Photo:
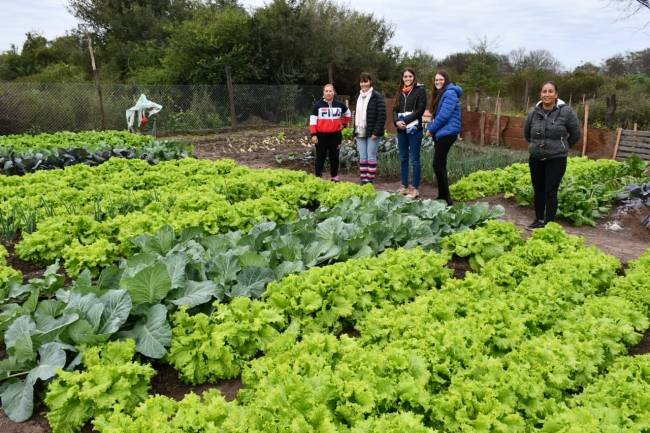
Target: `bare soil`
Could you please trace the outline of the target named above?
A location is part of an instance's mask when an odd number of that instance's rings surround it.
[[[18,256],[15,252],[15,245],[20,242],[21,238],[19,237],[12,240],[3,240],[2,243],[8,251],[7,264],[14,269],[21,271],[24,281],[27,281],[33,278],[41,278],[45,270],[44,265],[24,261],[18,257]]]
[[[196,157],[207,159],[232,158],[239,163],[255,168],[288,168],[312,172],[312,166],[300,160],[287,161],[286,156],[290,154],[301,155],[310,148],[306,128],[270,128],[262,130],[256,129],[220,133],[198,137],[173,137],[194,143]],[[613,212],[607,217],[600,221],[597,227],[575,227],[566,221],[558,221],[569,233],[584,236],[587,242],[618,258],[624,263],[636,258],[650,247],[650,231],[641,225],[639,215],[619,214]],[[180,381],[176,372],[168,365],[156,362],[157,375],[153,378],[151,393],[165,395],[178,400],[190,392],[201,394],[210,388],[218,388],[228,401],[234,399],[242,386],[241,380],[237,379],[196,386],[187,385]],[[0,433],[52,433],[45,417],[45,407],[41,404],[35,411],[34,417],[26,422],[18,424],[12,422],[0,410]],[[491,204],[504,206],[506,219],[513,222],[522,229],[534,219],[534,209],[519,206],[512,200],[499,196],[481,199]],[[5,243],[10,253],[9,263],[15,268],[21,270],[27,279],[40,276],[44,269],[40,266],[22,261],[15,256],[12,243]],[[375,186],[378,190],[395,191],[401,187],[399,179],[386,179],[379,174]],[[461,279],[470,268],[466,259],[454,258],[449,265],[454,271],[454,276]],[[629,350],[631,356],[650,352],[650,329],[639,344]],[[433,199],[438,195],[435,185],[424,183],[420,189],[420,198]],[[343,181],[358,182],[357,172],[353,170],[344,170],[339,174]],[[607,224],[616,221],[622,230],[614,231],[605,228]],[[351,329],[344,332],[353,337],[358,337],[358,331]],[[275,159],[278,154],[285,156],[282,165]],[[4,346],[0,344],[0,359],[5,356]],[[93,432],[88,424],[83,431],[87,433]]]
[[[173,138],[190,142],[194,144],[194,153],[197,158],[210,159],[229,158],[253,168],[281,167],[276,161],[276,155],[282,155],[285,159],[289,154],[303,155],[311,146],[306,128],[297,128],[288,127],[284,128],[271,128],[262,130],[256,129],[243,130],[235,132],[217,133],[213,135],[196,137],[179,136]]]

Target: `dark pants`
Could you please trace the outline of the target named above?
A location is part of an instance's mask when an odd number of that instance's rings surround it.
[[[339,167],[339,151],[342,140],[342,136],[341,132],[334,133],[317,133],[318,142],[316,147],[315,175],[321,178],[325,162],[327,156],[329,156],[330,172],[332,177],[337,176]]]
[[[433,167],[437,182],[438,188],[438,199],[444,200],[449,204],[451,200],[449,189],[449,184],[447,170],[447,157],[452,145],[456,141],[457,137],[456,135],[449,135],[436,140],[434,147]]]
[[[558,206],[558,192],[561,181],[567,166],[567,157],[544,160],[529,158],[529,164],[532,182],[534,190],[535,212],[537,220],[547,222],[555,220]]]

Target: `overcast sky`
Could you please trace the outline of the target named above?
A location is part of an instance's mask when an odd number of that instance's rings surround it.
[[[588,60],[597,64],[614,54],[650,48],[650,11],[644,10],[629,18],[625,18],[625,13],[606,0],[483,0],[433,1],[356,0],[343,2],[347,6],[383,18],[393,25],[395,33],[392,43],[401,46],[411,52],[417,49],[425,50],[440,59],[453,52],[466,51],[471,41],[486,37],[491,43],[494,51],[504,54],[520,47],[528,49],[548,49],[568,70]],[[62,35],[76,26],[76,20],[66,9],[67,0],[0,0],[0,51],[8,50],[13,43],[20,48],[28,31],[38,31],[49,39]],[[247,0],[239,2],[248,8],[263,6],[268,0]]]

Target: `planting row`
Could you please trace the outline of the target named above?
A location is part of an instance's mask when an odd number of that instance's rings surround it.
[[[558,215],[570,220],[576,225],[594,225],[597,219],[607,214],[615,197],[626,185],[648,181],[647,163],[636,157],[629,158],[623,163],[611,160],[592,160],[577,157],[569,159],[566,173],[560,186],[558,197],[559,202]],[[528,165],[518,162],[506,168],[489,171],[476,171],[451,186],[452,196],[459,200],[474,200],[481,197],[493,196],[503,193],[506,198],[514,196],[519,204],[527,206],[532,205],[534,197]]]
[[[188,382],[197,383],[238,376],[243,365],[277,338],[277,334],[290,328],[296,332],[339,332],[347,327],[355,327],[368,310],[386,300],[393,304],[405,303],[416,295],[441,285],[449,276],[450,270],[443,268],[449,257],[432,258],[425,256],[417,256],[414,252],[383,254],[382,259],[369,259],[369,263],[353,260],[329,267],[319,268],[272,283],[259,301],[243,301],[227,305],[218,305],[210,317],[203,314],[190,315],[182,311],[176,314],[171,351],[168,359]],[[551,276],[559,277],[557,269],[567,269],[570,283],[575,283],[579,277],[576,270],[580,264],[588,271],[577,290],[584,291],[607,287],[614,277],[619,264],[616,260],[594,250],[585,248],[576,241],[568,241],[557,245],[569,245],[561,263],[543,267],[539,266],[559,253],[556,243],[531,242],[500,260],[506,261],[515,256],[524,262],[512,274],[522,277],[537,270],[546,274],[529,276],[530,281],[548,281]],[[468,303],[463,308],[481,308],[473,293],[466,298],[458,295],[466,284],[473,291],[476,285],[487,285],[492,292],[487,295],[496,306],[504,307],[510,304],[505,300],[513,295],[506,290],[520,289],[526,299],[535,300],[532,304],[536,314],[547,312],[551,318],[558,318],[550,304],[545,310],[538,307],[539,299],[534,297],[535,287],[529,288],[518,280],[513,284],[495,284],[488,276],[477,282],[472,274],[460,286],[456,286],[442,304],[446,309],[458,302]],[[512,224],[497,223],[475,231],[482,232],[493,231],[495,226],[503,226],[502,232],[509,238],[518,233]],[[566,286],[559,298],[579,299]],[[405,323],[421,328],[422,318],[409,318]],[[382,332],[394,327],[394,323],[384,323],[375,327]],[[549,283],[537,290],[546,294],[557,282]],[[540,261],[528,265],[523,258],[531,255]],[[394,314],[391,310],[390,317],[409,317],[407,311]],[[590,272],[597,274],[602,281],[590,282]],[[504,271],[497,274],[501,282],[506,281]],[[399,330],[396,335],[405,335],[406,330]],[[551,227],[543,233],[548,233],[557,227]],[[441,299],[436,292],[433,297]],[[568,261],[574,262],[567,268]]]
[[[98,165],[113,157],[132,159],[141,159],[153,164],[160,162],[189,156],[192,152],[191,146],[184,143],[168,141],[155,141],[152,137],[139,135],[121,131],[110,131],[106,132],[82,132],[78,133],[66,132],[52,134],[28,135],[12,135],[0,137],[0,173],[7,175],[21,175],[39,170],[48,170],[65,167],[76,164]]]
[[[179,402],[158,395],[138,404],[145,396],[151,372],[146,365],[131,361],[134,346],[124,343],[91,353],[88,369],[78,373],[64,373],[50,385],[46,399],[55,433],[75,432],[90,419],[98,432],[197,431],[254,432],[320,431],[357,432],[369,431],[466,432],[569,431],[563,420],[579,419],[587,410],[591,424],[602,421],[615,431],[642,431],[650,410],[638,397],[646,395],[649,385],[648,356],[624,359],[628,347],[639,341],[641,332],[647,329],[650,298],[647,285],[649,252],[629,267],[626,277],[618,277],[619,263],[552,224],[535,232],[529,241],[508,247],[501,255],[486,260],[479,273],[469,273],[464,280],[452,279],[442,265],[448,257],[416,250],[388,252],[376,258],[358,259],[284,278],[260,300],[219,306],[211,316],[194,316],[195,333],[180,329],[183,339],[193,336],[192,348],[205,350],[200,368],[217,371],[241,356],[264,355],[246,362],[241,376],[245,386],[235,402],[227,402],[214,390],[200,397],[191,394]],[[361,337],[330,334],[355,325]],[[183,327],[191,316],[183,312],[176,327]],[[98,385],[103,390],[116,390],[94,399]],[[634,405],[620,400],[637,392]],[[357,268],[358,282],[348,274]]]
[[[134,134],[127,131],[109,131],[97,132],[93,131],[79,132],[69,132],[48,133],[43,133],[35,135],[26,134],[14,135],[6,135],[0,136],[0,148],[10,148],[20,153],[32,150],[50,150],[70,148],[85,148],[92,151],[106,147],[119,148],[141,147],[152,144],[155,140],[152,136]]]
[[[16,251],[23,260],[47,263],[63,258],[68,274],[76,275],[86,267],[95,271],[114,262],[118,257],[128,255],[135,247],[128,239],[143,233],[153,233],[165,224],[170,224],[178,233],[187,228],[199,228],[209,234],[249,228],[261,220],[286,221],[296,218],[298,208],[304,206],[330,206],[352,195],[373,195],[373,190],[346,183],[336,184],[323,181],[305,173],[285,170],[251,170],[228,160],[213,162],[188,159],[165,162],[152,166],[143,161],[112,159],[98,167],[79,165],[60,170],[35,173],[20,177],[0,177],[0,230],[6,238],[21,232],[23,238],[16,246]]]

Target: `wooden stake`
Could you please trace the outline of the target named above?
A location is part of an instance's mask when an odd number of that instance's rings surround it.
[[[616,160],[617,153],[621,138],[623,128],[617,128],[617,134],[612,159]]]
[[[101,130],[106,130],[106,122],[104,109],[103,102],[103,98],[100,83],[98,72],[96,66],[92,44],[92,40],[89,34],[86,34],[88,41],[88,47],[91,59],[91,63],[99,105],[101,121]]]
[[[485,111],[481,111],[480,124],[480,144],[482,147],[485,143],[485,127],[486,113]]]
[[[585,113],[584,114],[583,137],[582,156],[586,156],[587,147],[588,125],[589,109],[589,105],[588,101],[587,101],[584,106]]]
[[[231,117],[231,125],[234,129],[237,125],[237,121],[235,109],[234,93],[234,89],[231,74],[231,68],[228,64],[225,68],[229,98]]]
[[[496,145],[499,146],[500,140],[500,116],[501,102],[499,97],[497,97],[496,106]]]
[[[529,82],[527,79],[525,82],[525,87],[524,96],[523,100],[525,104],[526,104],[524,108],[527,110],[528,109],[529,99]]]
[[[633,130],[636,131],[637,131],[638,125],[636,122],[633,124]]]

